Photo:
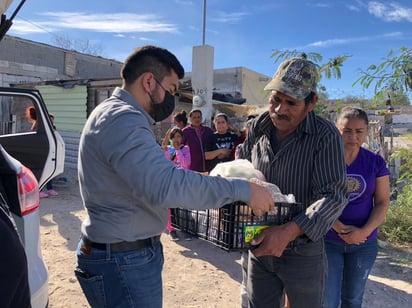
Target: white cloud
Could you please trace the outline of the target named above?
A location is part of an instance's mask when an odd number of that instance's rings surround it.
[[[129,13],[97,14],[89,14],[81,12],[46,12],[41,15],[48,17],[48,20],[35,21],[31,22],[23,21],[16,21],[12,28],[13,32],[20,34],[38,32],[52,32],[60,30],[74,29],[121,34],[121,33],[154,32],[179,33],[178,25],[163,22],[165,21],[160,16],[147,14],[148,15],[141,15]]]
[[[139,40],[144,41],[149,41],[153,42],[156,40],[146,37],[139,37]]]
[[[15,19],[11,28],[10,27],[10,32],[14,34],[20,35],[21,34],[31,34],[38,33],[53,32],[58,29],[52,26],[54,25],[48,25],[47,28],[38,24],[39,23],[32,23],[27,21],[16,19]]]
[[[412,8],[403,7],[398,4],[393,2],[388,4],[381,2],[376,1],[372,1],[368,3],[368,12],[376,17],[388,22],[396,22],[405,21],[412,22]]]
[[[241,12],[237,12],[229,13],[221,11],[217,11],[215,16],[210,17],[210,20],[216,22],[228,23],[233,24],[237,24],[241,22],[244,16],[250,15],[248,14],[250,13]]]
[[[175,0],[175,2],[177,5],[181,5],[192,6],[194,5],[193,1],[181,0]]]
[[[352,5],[347,5],[347,7],[350,11],[359,12],[361,10],[358,6]]]
[[[317,41],[312,43],[306,44],[308,45],[298,47],[290,48],[288,49],[304,50],[308,48],[318,47],[321,48],[327,48],[332,47],[338,45],[346,45],[354,43],[364,42],[369,41],[378,40],[386,38],[391,38],[402,37],[404,33],[400,32],[390,32],[392,33],[387,33],[379,35],[374,36],[370,36],[338,39],[339,38],[325,40],[321,41]]]
[[[319,2],[315,3],[306,3],[307,6],[315,7],[320,8],[328,8],[332,7],[332,4],[330,3],[322,2]]]

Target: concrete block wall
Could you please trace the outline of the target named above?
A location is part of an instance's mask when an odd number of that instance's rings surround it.
[[[107,59],[60,48],[45,44],[6,35],[4,39],[0,42],[0,73],[2,86],[9,86],[15,79],[17,83],[24,82],[35,82],[49,80],[83,79],[92,78],[119,78],[122,63],[112,59]],[[4,77],[6,76],[15,76],[13,77]],[[10,78],[10,82],[6,79]]]

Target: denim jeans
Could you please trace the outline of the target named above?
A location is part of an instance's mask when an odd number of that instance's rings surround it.
[[[377,256],[378,250],[377,240],[373,239],[359,245],[354,245],[325,240],[325,246],[327,257],[328,267],[324,297],[324,308],[331,308],[340,307],[345,308],[349,307],[353,308],[362,306],[362,302],[365,286],[370,272]]]
[[[240,297],[240,304],[241,308],[248,308],[247,288],[247,277],[248,257],[248,251],[242,251],[241,254],[241,260],[240,258],[241,266],[242,280],[241,284]]]
[[[162,277],[161,275],[164,261],[163,248],[160,241],[154,242],[150,247],[129,251],[112,253],[110,250],[91,249],[90,255],[83,254],[80,249],[83,240],[80,240],[77,250],[77,265],[75,271],[76,276],[89,303],[93,307],[103,308],[106,307],[139,307],[158,308],[162,307]]]
[[[326,260],[324,251],[323,240],[307,243],[291,248],[286,249],[281,257],[266,256],[260,257],[255,257],[252,249],[249,253],[247,289],[249,304],[249,308],[276,308],[283,307],[283,296],[285,291],[287,293],[290,305],[295,308],[317,308],[321,307],[325,277],[326,264]]]
[[[52,180],[49,180],[46,184],[46,189],[49,190],[53,189]]]

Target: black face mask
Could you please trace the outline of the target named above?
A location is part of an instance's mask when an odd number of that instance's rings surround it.
[[[171,115],[174,110],[175,106],[175,99],[173,95],[172,95],[167,91],[165,91],[165,95],[163,100],[162,102],[157,104],[152,100],[152,112],[151,114],[155,122],[159,122],[165,119]]]

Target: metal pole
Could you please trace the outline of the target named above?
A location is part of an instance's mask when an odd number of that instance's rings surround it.
[[[203,0],[203,37],[202,44],[205,45],[205,36],[206,20],[206,0]]]

